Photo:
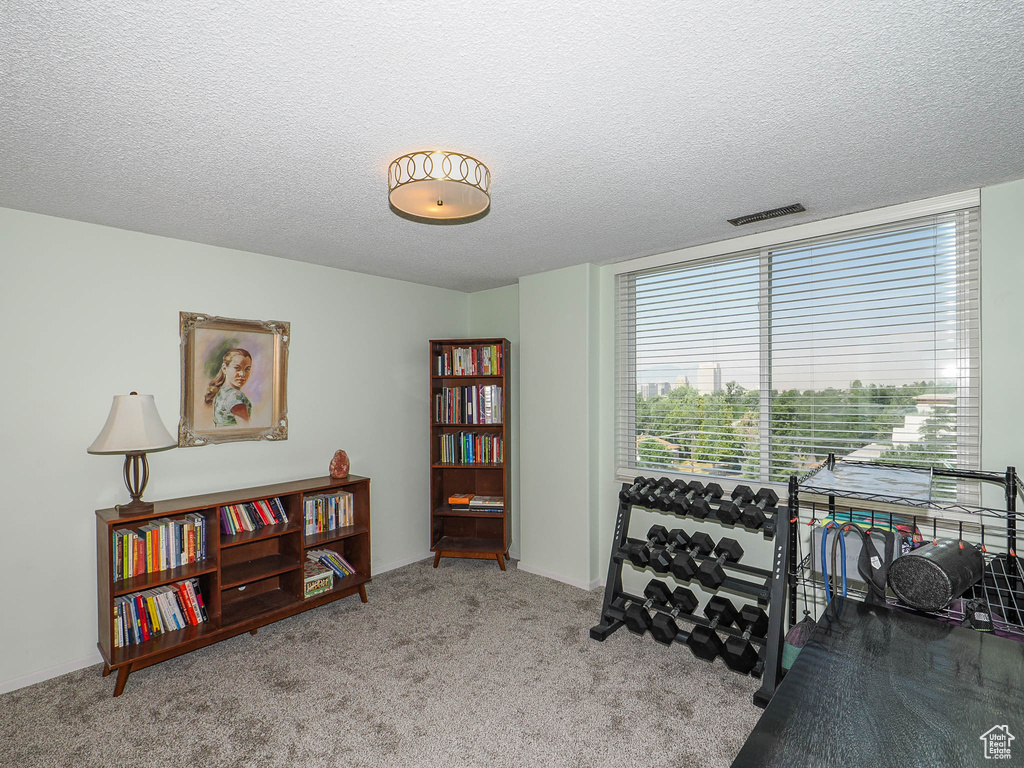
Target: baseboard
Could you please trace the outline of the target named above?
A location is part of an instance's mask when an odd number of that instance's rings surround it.
[[[596,589],[600,584],[600,580],[596,579],[588,582],[570,578],[524,563],[520,560],[517,566],[519,570],[538,575],[588,591]]]
[[[384,564],[373,564],[372,569],[373,574],[380,574],[414,563],[419,562],[423,560],[432,558],[434,554],[427,552]]]
[[[520,559],[520,554],[518,550],[514,550],[510,549],[509,552],[509,559],[519,561]]]
[[[40,670],[23,676],[0,682],[0,695],[25,687],[71,672],[104,662],[98,651],[91,655]]]

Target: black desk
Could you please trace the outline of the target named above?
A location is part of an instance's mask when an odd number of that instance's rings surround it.
[[[806,766],[896,768],[996,765],[1024,765],[1024,644],[904,612],[847,600],[838,620],[828,609],[734,762],[732,768],[795,768]],[[1012,759],[986,760],[982,735],[994,727],[1005,725],[1016,739],[1010,743]]]

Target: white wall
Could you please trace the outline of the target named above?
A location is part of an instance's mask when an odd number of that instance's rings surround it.
[[[520,558],[520,518],[519,417],[520,411],[519,362],[520,346],[519,323],[519,289],[517,284],[469,294],[469,327],[468,336],[472,338],[504,338],[509,339],[511,350],[507,379],[510,391],[507,396],[508,402],[505,455],[509,466],[511,505],[506,505],[506,513],[511,515],[511,537],[510,556],[516,559]]]
[[[981,227],[982,261],[981,267],[982,337],[981,406],[982,410],[982,467],[989,470],[998,470],[1009,465],[1016,466],[1018,473],[1024,473],[1024,411],[1018,401],[1024,381],[1024,358],[1021,341],[1024,330],[1024,180],[982,189]]]
[[[118,456],[88,456],[86,449],[102,427],[114,393],[152,393],[168,430],[177,432],[180,386],[178,312],[184,310],[241,318],[290,321],[292,330],[288,380],[289,439],[281,443],[252,442],[172,450],[150,456],[151,480],[145,499],[161,499],[327,474],[328,461],[338,447],[349,452],[353,473],[372,477],[372,558],[375,571],[429,556],[427,340],[468,335],[468,298],[466,294],[274,258],[0,208],[0,315],[6,332],[2,394],[5,407],[0,448],[3,535],[0,544],[0,592],[0,692],[97,660],[95,511],[127,500]]]
[[[521,568],[590,589],[596,582],[592,516],[598,475],[595,450],[598,412],[597,348],[599,272],[594,265],[582,265],[521,278],[519,286],[520,308],[521,369],[520,380],[522,410],[520,424],[521,510]]]

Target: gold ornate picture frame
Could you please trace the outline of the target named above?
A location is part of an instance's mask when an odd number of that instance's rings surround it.
[[[290,322],[242,320],[180,311],[181,361],[182,385],[178,446],[185,447],[239,441],[287,439],[287,371]]]

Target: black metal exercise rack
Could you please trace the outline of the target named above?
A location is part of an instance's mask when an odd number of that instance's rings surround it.
[[[789,483],[790,526],[788,539],[792,541],[787,572],[789,625],[797,622],[798,602],[803,597],[804,611],[815,616],[824,603],[826,587],[815,559],[815,546],[805,556],[801,555],[802,542],[809,538],[805,530],[827,519],[887,524],[902,523],[913,538],[919,534],[925,543],[948,537],[980,546],[985,564],[984,578],[963,597],[982,601],[998,632],[1024,642],[1024,570],[1017,552],[1017,499],[1024,496],[1024,485],[1012,466],[1001,472],[920,467],[905,464],[837,459],[832,453],[821,464],[799,477],[791,476]],[[967,618],[960,600],[941,610],[927,614],[939,620],[961,623]],[[1006,507],[998,509],[980,505],[984,485],[1000,486]],[[885,599],[889,605],[912,611],[888,589]],[[848,594],[856,599],[866,599],[867,589],[848,585]],[[964,498],[978,499],[978,504],[965,503]]]
[[[787,563],[791,561],[791,526],[783,524],[790,519],[789,510],[780,502],[759,530],[748,529],[736,524],[735,532],[774,540],[772,569],[768,570],[737,562],[729,562],[725,564],[731,572],[719,587],[752,598],[768,613],[768,629],[765,637],[749,637],[760,646],[759,660],[752,674],[760,676],[762,684],[753,697],[754,704],[766,707],[782,679],[782,653],[785,630],[785,608]],[[643,539],[631,539],[628,535],[633,502],[623,500],[620,494],[600,623],[590,629],[590,637],[601,642],[624,625],[627,605],[647,603],[645,598],[625,591],[622,582],[622,565],[628,558],[628,546],[645,544]],[[711,621],[704,616],[693,613],[675,612],[674,617],[697,626],[710,627]],[[741,637],[743,632],[733,627],[719,625],[714,629],[719,635]],[[674,517],[679,515],[637,502],[637,506]],[[689,633],[680,630],[673,643],[685,643]],[[672,607],[653,604],[650,609],[671,614]],[[716,558],[695,553],[691,556],[698,562]],[[719,522],[713,515],[703,519],[691,518],[699,522]],[[658,578],[674,581],[673,576],[657,574]],[[622,486],[623,493],[630,487],[625,482]]]

